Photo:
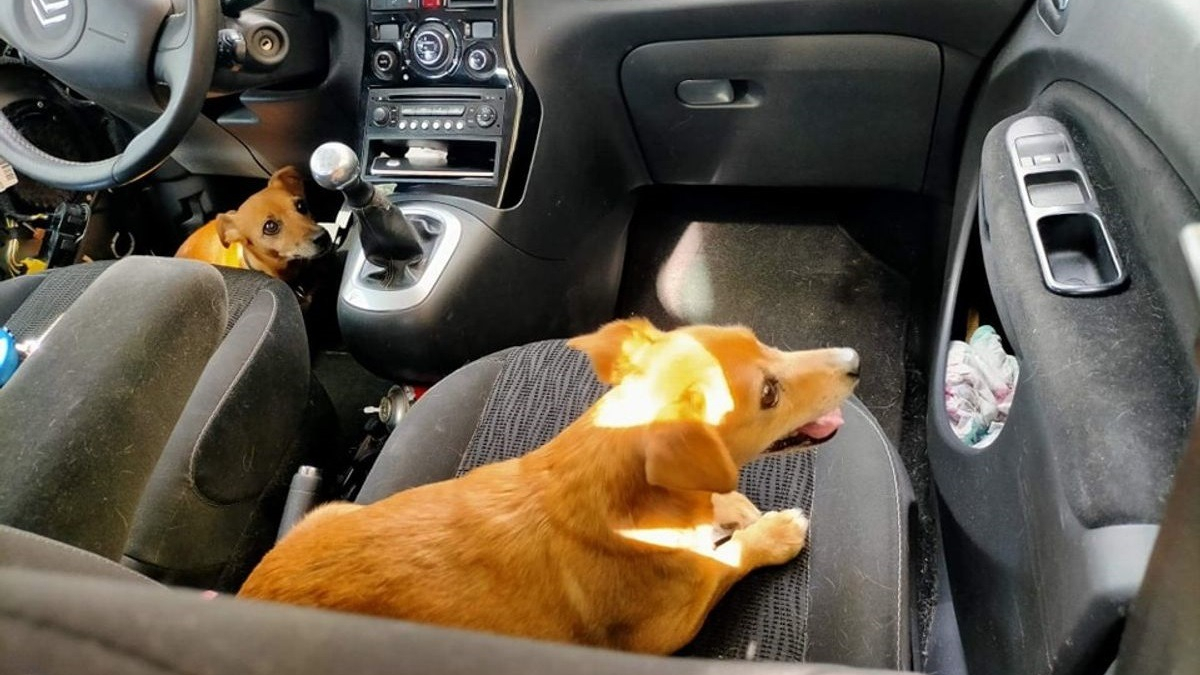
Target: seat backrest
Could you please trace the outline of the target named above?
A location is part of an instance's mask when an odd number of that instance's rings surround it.
[[[154,437],[127,426],[131,443],[156,458],[149,479],[136,484],[114,483],[96,491],[122,491],[122,499],[135,499],[136,508],[121,514],[128,522],[128,538],[119,549],[106,548],[104,554],[163,582],[233,590],[273,540],[289,475],[335,432],[329,401],[311,379],[307,338],[296,296],[283,282],[256,272],[199,265],[223,287],[218,305],[226,309],[217,325],[218,344],[209,347],[198,376],[177,380],[178,390],[157,395],[149,388],[140,393],[172,401],[172,412],[156,416],[167,427]],[[0,317],[20,341],[40,337],[60,317],[75,313],[75,303],[111,272],[150,259],[135,258],[119,263],[92,263],[53,270],[35,283],[23,279],[0,284]],[[138,361],[124,365],[123,373],[141,374],[176,358],[177,344],[194,344],[194,329],[183,323],[146,314],[144,303],[158,292],[151,286],[133,286],[111,304],[131,327],[150,322],[172,339],[137,348]],[[86,363],[101,362],[115,340],[93,326],[95,343],[77,355]],[[59,393],[74,381],[64,378],[45,381],[47,393]],[[156,259],[174,271],[194,263],[169,259]],[[104,399],[117,402],[126,394],[106,390]],[[88,447],[106,452],[110,444],[88,441]],[[182,308],[192,312],[202,303],[189,299]]]
[[[114,559],[121,555],[141,494],[183,407],[218,344],[226,321],[225,290],[219,275],[208,266],[142,258],[115,265],[91,284],[43,339],[40,347],[0,391],[0,522]]]
[[[289,478],[303,461],[321,463],[313,454],[333,447],[323,440],[334,428],[323,391],[312,382],[304,321],[294,294],[285,284],[254,272],[221,270],[231,296],[248,296],[247,303],[208,363],[176,423],[136,513],[123,560],[129,566],[165,583],[235,591],[248,571],[274,541]]]

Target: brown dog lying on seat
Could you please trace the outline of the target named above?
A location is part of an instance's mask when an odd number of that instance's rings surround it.
[[[249,197],[237,210],[224,213],[191,234],[176,253],[176,257],[195,259],[221,266],[257,270],[290,283],[294,280],[304,264],[329,252],[332,248],[332,241],[328,233],[311,218],[306,204],[303,179],[295,167],[285,167],[272,175],[266,188]]]
[[[733,584],[755,568],[785,563],[798,555],[806,541],[808,521],[797,509],[763,514],[736,490],[739,466],[765,453],[812,445],[831,438],[842,422],[840,406],[857,384],[859,355],[850,349],[783,352],[763,345],[743,327],[694,326],[663,333],[642,318],[611,323],[568,344],[588,355],[600,379],[614,387],[559,436],[521,458],[480,467],[459,478],[407,490],[372,505],[332,504],[313,511],[266,556],[241,589],[241,596],[412,620],[499,633],[660,654],[672,653],[693,639],[712,607]]]

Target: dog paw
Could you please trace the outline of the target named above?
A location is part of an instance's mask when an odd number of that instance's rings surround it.
[[[712,498],[714,513],[713,522],[716,527],[728,534],[748,527],[759,520],[762,516],[762,512],[746,497],[738,492],[732,492],[721,494],[713,493]]]
[[[754,547],[760,555],[761,565],[777,565],[790,561],[800,553],[806,542],[809,523],[808,518],[798,509],[781,510],[765,513],[752,527],[745,531],[748,534],[753,533]]]

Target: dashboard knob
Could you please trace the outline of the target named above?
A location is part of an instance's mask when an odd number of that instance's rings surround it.
[[[481,45],[475,45],[468,49],[465,58],[465,63],[468,70],[472,75],[479,77],[484,77],[491,74],[495,67],[496,60],[494,55],[488,47]]]
[[[375,52],[372,61],[373,68],[377,76],[381,79],[391,79],[398,61],[395,53],[386,49],[382,49]]]
[[[475,118],[480,127],[485,128],[492,126],[496,121],[498,116],[496,109],[489,105],[484,105],[479,108]]]
[[[388,121],[391,113],[387,107],[381,105],[373,108],[372,113],[372,122],[377,126],[384,126]]]
[[[430,20],[419,25],[411,35],[408,45],[409,56],[416,67],[431,77],[440,77],[452,71],[457,64],[459,45],[455,35],[448,26],[438,20]]]

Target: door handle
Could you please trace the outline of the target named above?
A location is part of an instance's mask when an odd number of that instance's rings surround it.
[[[754,88],[753,83],[745,80],[719,79],[688,79],[679,82],[676,88],[677,99],[686,105],[700,107],[744,107],[755,103],[754,97],[749,94]]]

